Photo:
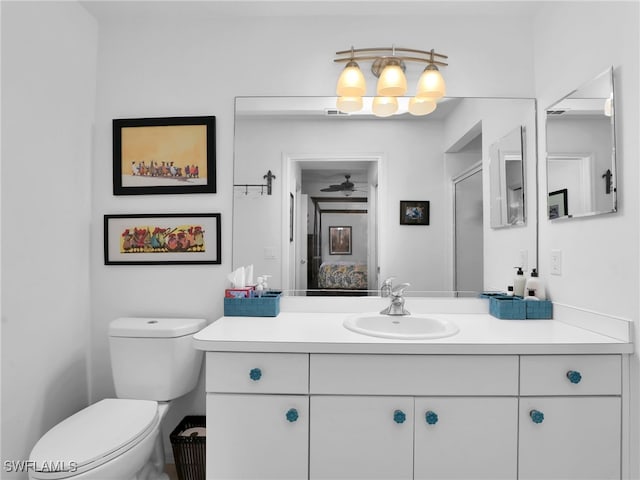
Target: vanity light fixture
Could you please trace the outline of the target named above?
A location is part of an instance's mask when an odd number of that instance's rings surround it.
[[[364,75],[360,69],[358,62],[372,61],[371,71],[378,79],[375,97],[372,106],[373,114],[383,117],[391,115],[397,111],[398,105],[397,98],[405,95],[407,91],[406,62],[427,63],[426,67],[418,79],[415,97],[411,98],[409,105],[409,112],[414,115],[426,115],[434,111],[437,103],[446,93],[445,82],[437,66],[448,66],[441,60],[449,58],[432,50],[428,51],[392,47],[390,48],[373,48],[353,49],[337,52],[334,62],[346,64],[338,80],[336,91],[338,97],[336,105],[339,110],[346,113],[353,113],[362,109],[362,98],[366,93],[366,83]]]

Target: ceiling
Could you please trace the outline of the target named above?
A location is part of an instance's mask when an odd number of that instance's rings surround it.
[[[487,16],[526,17],[535,14],[545,2],[528,0],[507,1],[459,0],[400,0],[396,1],[382,0],[247,0],[197,0],[193,1],[165,0],[80,0],[81,4],[100,22],[143,19],[148,20],[185,20],[191,18],[210,19],[224,17],[297,16],[368,16],[419,15],[456,16],[465,15],[478,17]]]

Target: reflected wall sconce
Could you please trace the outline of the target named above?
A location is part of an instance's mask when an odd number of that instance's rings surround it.
[[[437,103],[446,93],[446,84],[437,66],[448,66],[441,60],[449,58],[432,50],[428,51],[393,47],[389,48],[370,48],[352,49],[336,52],[335,62],[346,64],[338,80],[336,91],[338,97],[336,105],[339,110],[346,113],[352,113],[361,110],[363,105],[362,97],[366,95],[366,83],[364,75],[357,62],[372,61],[371,71],[377,80],[376,96],[373,101],[372,108],[374,114],[383,117],[396,113],[398,106],[397,98],[405,95],[407,91],[406,62],[426,63],[426,67],[418,79],[415,96],[409,100],[409,112],[414,115],[426,115],[434,111]]]

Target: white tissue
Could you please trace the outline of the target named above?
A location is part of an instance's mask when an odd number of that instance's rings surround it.
[[[253,266],[252,264],[245,267],[240,267],[227,275],[228,279],[231,283],[232,288],[244,288],[253,285]]]
[[[231,283],[232,288],[244,288],[246,284],[245,283],[245,271],[244,267],[240,267],[235,270],[228,275],[228,278]]]
[[[245,285],[247,286],[251,286],[254,284],[253,279],[253,264],[252,264],[245,267]]]

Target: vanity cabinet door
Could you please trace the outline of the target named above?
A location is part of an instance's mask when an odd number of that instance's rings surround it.
[[[206,449],[207,463],[206,476],[208,480],[230,480],[234,479],[261,480],[307,479],[308,467],[308,434],[309,430],[308,397],[295,395],[255,395],[211,394],[207,395],[207,434]]]
[[[415,422],[414,479],[472,479],[476,480],[485,479],[497,480],[517,478],[517,427],[518,399],[514,397],[421,397],[415,399]]]
[[[582,480],[621,479],[621,398],[616,396],[604,397],[521,397],[520,402],[519,425],[520,438],[519,443],[519,480],[535,480],[556,478]]]
[[[413,419],[414,399],[409,397],[337,396],[312,396],[310,402],[310,471],[309,478],[313,480],[345,479],[392,480],[413,479]]]

